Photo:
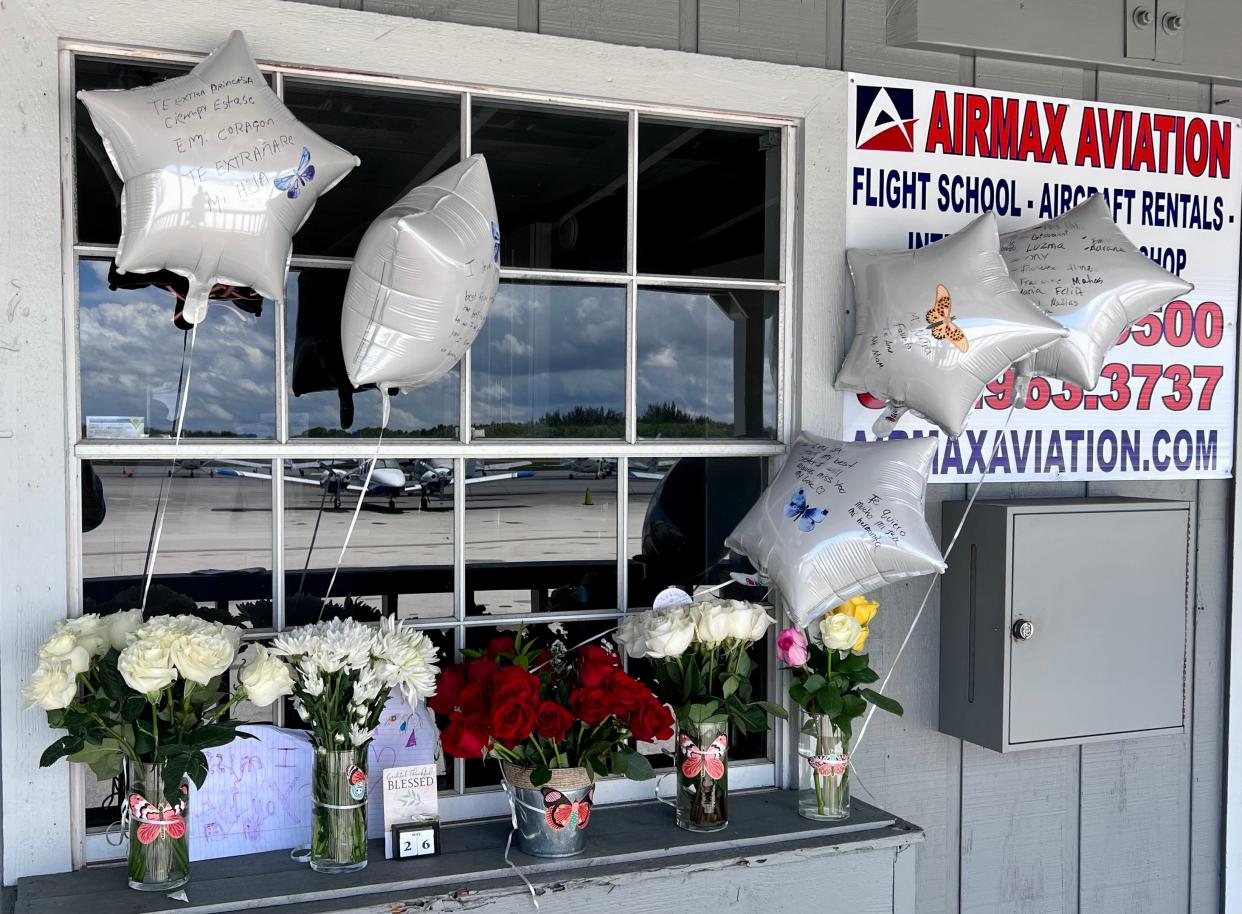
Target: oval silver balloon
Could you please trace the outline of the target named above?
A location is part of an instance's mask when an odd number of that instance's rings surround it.
[[[1068,330],[1068,335],[1022,360],[1018,365],[1019,389],[1031,375],[1052,376],[1090,390],[1099,382],[1107,352],[1115,346],[1122,331],[1135,321],[1193,289],[1193,285],[1158,266],[1134,246],[1112,218],[1103,195],[1097,194],[1055,219],[1001,236],[1001,253],[1021,293]]]
[[[409,192],[380,215],[367,230],[356,253],[345,296],[340,329],[348,377],[355,386],[372,383],[384,388],[414,388],[429,384],[450,370],[460,359],[483,326],[495,298],[499,279],[500,240],[495,203],[484,156],[474,155]]]
[[[806,627],[832,607],[852,597],[910,577],[944,572],[945,564],[924,516],[925,491],[937,443],[934,436],[869,442],[843,442],[802,433],[792,449],[776,480],[769,486],[725,542],[728,547],[748,557],[762,575],[772,580],[796,625]]]
[[[185,75],[143,88],[78,92],[124,185],[121,198],[122,230],[115,259],[118,271],[144,273],[167,268],[190,281],[183,316],[192,325],[204,319],[213,284],[249,286],[268,299],[282,299],[293,235],[308,218],[318,195],[334,187],[360,160],[301,124],[270,88],[251,57],[241,31],[233,31],[227,41]]]
[[[889,403],[891,420],[906,408],[938,425],[948,436],[960,436],[968,415],[987,384],[1024,356],[1066,335],[1067,331],[1020,295],[999,252],[999,239],[994,216],[988,212],[947,238],[914,251],[846,251],[855,292],[856,330],[836,386],[867,392]]]

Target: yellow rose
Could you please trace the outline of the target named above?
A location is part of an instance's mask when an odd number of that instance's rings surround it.
[[[862,652],[865,646],[869,633],[869,629],[866,625],[861,628],[860,635],[853,645],[851,650],[855,652]]]
[[[863,596],[857,596],[832,609],[833,614],[845,615],[856,620],[861,625],[861,631],[851,650],[859,653],[864,649],[869,633],[868,623],[873,619],[877,612],[879,605],[877,601],[869,600]]]

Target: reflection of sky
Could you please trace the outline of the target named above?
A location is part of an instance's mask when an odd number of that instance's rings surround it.
[[[472,348],[474,424],[535,421],[547,412],[580,406],[624,410],[624,291],[616,287],[555,284],[503,283],[488,321]],[[163,403],[174,402],[184,334],[172,325],[173,297],[163,289],[107,290],[107,261],[83,261],[80,270],[80,333],[83,415],[144,416],[151,428],[170,429],[173,417]],[[733,324],[707,294],[645,289],[640,298],[637,379],[639,414],[651,403],[673,401],[686,411],[729,423],[733,418]],[[272,304],[266,301],[262,318],[244,320],[226,305],[213,304],[197,335],[186,429],[270,437],[274,423]],[[455,375],[427,388],[402,395],[394,403],[392,428],[413,429],[457,423],[457,388]],[[332,391],[289,398],[291,435],[312,427],[338,428],[338,396]],[[378,393],[369,390],[355,395],[355,429],[378,424]],[[764,372],[765,417],[770,423],[775,406],[771,367]],[[297,307],[297,281],[288,282],[290,354]],[[771,353],[774,322],[767,322],[765,352]]]

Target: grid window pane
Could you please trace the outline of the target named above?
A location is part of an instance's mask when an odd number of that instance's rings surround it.
[[[639,272],[774,280],[780,277],[780,222],[781,138],[779,130],[738,127],[707,127],[700,123],[677,123],[641,118],[639,129],[638,264]]]
[[[360,163],[335,190],[320,197],[306,224],[294,236],[294,254],[352,257],[362,236],[375,217],[404,194],[460,160],[460,98],[452,96],[432,96],[379,88],[365,88],[289,77],[284,84],[284,102],[303,124],[362,159]]]
[[[637,387],[639,437],[776,438],[777,326],[777,293],[750,290],[647,288],[638,292]]]
[[[625,114],[584,113],[491,102],[473,105],[472,152],[486,155],[499,215],[502,267],[623,272],[626,267],[626,191],[628,126]]]
[[[501,460],[481,465],[466,489],[466,561],[467,613],[505,615],[550,611],[565,612],[617,607],[616,558],[617,493],[615,460],[570,457],[561,459]]]
[[[472,423],[489,437],[620,437],[624,434],[625,368],[625,289],[618,286],[503,281],[486,323],[472,347]]]
[[[340,317],[349,271],[344,269],[291,269],[286,302],[286,358],[291,396],[289,403],[289,437],[376,437],[381,425],[381,396],[372,385],[356,391],[347,378],[341,345]],[[456,367],[440,379],[424,387],[402,392],[392,400],[390,418],[384,437],[455,438],[458,433],[460,398],[460,372]]]
[[[371,475],[369,488],[333,591],[332,601],[339,603],[349,595],[374,611],[419,620],[453,617],[452,477],[429,462],[416,459],[380,459]],[[286,626],[316,621],[319,605],[316,597],[324,594],[340,553],[370,461],[300,459],[284,461]]]
[[[140,281],[137,273],[118,277],[109,260],[81,259],[78,269],[79,297],[78,319],[82,436],[92,438],[170,437],[174,433],[179,383],[188,333],[173,323],[178,297],[165,286]],[[208,316],[195,333],[183,436],[271,438],[275,433],[274,326],[272,302],[256,298],[235,302],[213,302]]]

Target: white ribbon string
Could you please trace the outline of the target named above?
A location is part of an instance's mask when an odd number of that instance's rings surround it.
[[[384,434],[390,418],[390,401],[387,391],[381,388],[382,408],[382,415],[380,433],[377,440],[375,453],[368,466],[347,531],[321,604],[318,619],[322,620],[323,613],[330,598],[345,555],[356,526],[362,507],[370,485],[374,470],[380,455]]]
[[[542,815],[543,811],[526,804],[517,798],[515,790],[507,780],[502,778],[501,784],[509,804],[511,819],[511,827],[506,842],[503,858],[505,863],[518,876],[528,889],[533,906],[538,911],[540,907],[535,888],[519,867],[512,861],[511,856],[513,836],[519,832],[518,820],[516,811],[517,805],[521,805],[525,808],[532,809]]]
[[[614,627],[592,636],[567,650],[566,653],[571,655],[582,647],[599,640],[600,640],[618,630],[619,626]],[[531,668],[529,672],[533,673],[554,662],[550,659]]]
[[[943,553],[943,558],[947,560],[953,550],[982,486],[990,474],[992,462],[1009,426],[1015,407],[1011,405],[1002,428],[997,436],[990,455],[967,503],[966,508],[946,549]],[[937,575],[932,575],[928,587],[887,672],[876,690],[883,695],[923,614],[933,591],[939,579]],[[852,745],[850,767],[854,767],[853,761],[876,711],[876,705],[870,705],[862,726]]]
[[[172,482],[175,475],[190,385],[194,347],[198,325],[194,324],[189,331],[183,351],[182,364],[182,375],[179,381],[178,402],[175,427],[174,449],[170,474],[167,483],[168,494],[170,497]],[[162,483],[156,510],[155,521],[149,542],[140,607],[145,612],[150,587],[157,559],[168,502],[170,498],[166,496],[164,483]]]
[[[666,753],[662,753],[663,757],[670,758],[674,764],[673,770],[657,775],[654,780],[655,800],[675,809],[677,805],[675,797],[667,797],[661,796],[661,789],[667,778],[676,776],[677,772],[676,762],[676,758]]]

